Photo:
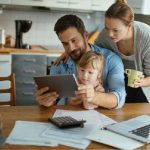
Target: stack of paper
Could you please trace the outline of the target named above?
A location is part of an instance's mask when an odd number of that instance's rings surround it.
[[[57,127],[50,123],[33,122],[25,121],[16,121],[16,124],[9,137],[7,138],[6,143],[13,144],[33,145],[46,146],[56,146],[60,144],[77,148],[82,149],[86,149],[89,144],[90,144],[90,140],[86,138],[85,138],[106,125],[114,123],[115,122],[111,119],[102,114],[101,114],[94,110],[84,111],[76,111],[60,110],[56,110],[54,117],[59,116],[70,116],[76,119],[81,120],[83,119],[87,121],[85,123],[83,128],[79,127],[78,128],[62,129],[57,128]]]
[[[8,138],[7,137],[6,143],[12,144],[29,145],[47,146],[57,146],[58,144],[58,143],[52,140],[53,139],[43,138],[41,135],[44,130],[49,127],[49,123],[34,122],[26,121],[16,121],[15,126],[12,131]]]

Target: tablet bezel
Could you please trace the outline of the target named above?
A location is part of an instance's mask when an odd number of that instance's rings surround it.
[[[77,89],[77,80],[74,74],[63,74],[59,75],[53,75],[39,76],[33,77],[35,82],[40,90],[41,88],[45,87],[49,87],[48,93],[49,92],[57,92],[59,95],[59,97],[64,98],[71,97],[75,97],[75,92]]]

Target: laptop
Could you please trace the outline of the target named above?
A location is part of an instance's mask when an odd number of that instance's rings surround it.
[[[127,121],[123,121],[119,123],[111,124],[113,125],[108,125],[106,128],[107,130],[112,131],[119,134],[123,135],[127,137],[132,138],[141,142],[146,143],[150,143],[150,116],[146,115],[142,115],[128,120]]]

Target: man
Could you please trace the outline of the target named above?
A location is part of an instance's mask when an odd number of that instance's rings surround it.
[[[105,63],[103,77],[103,84],[105,91],[106,92],[97,92],[93,91],[93,87],[85,85],[81,85],[78,87],[78,91],[76,91],[76,98],[85,99],[89,100],[92,99],[95,101],[99,101],[99,106],[107,108],[118,108],[122,107],[125,101],[125,96],[126,96],[124,84],[124,70],[123,65],[121,60],[117,55],[110,51],[106,49],[97,47],[96,45],[89,45],[88,42],[88,34],[86,31],[83,21],[78,17],[74,15],[66,15],[62,17],[56,22],[54,29],[64,48],[69,57],[66,63],[65,64],[62,60],[58,66],[52,66],[51,69],[50,74],[70,74],[75,73],[76,75],[76,64],[81,57],[83,53],[91,50],[94,51],[102,53],[105,59]],[[59,99],[59,95],[55,92],[48,93],[44,94],[48,89],[48,87],[46,87],[36,91],[36,99],[39,103],[40,104],[48,107],[56,103],[57,102],[61,104],[65,104],[63,100]]]

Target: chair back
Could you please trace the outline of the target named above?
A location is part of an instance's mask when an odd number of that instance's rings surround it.
[[[0,93],[10,93],[10,100],[6,100],[8,101],[4,100],[2,101],[0,98],[0,105],[6,105],[15,106],[16,104],[16,94],[15,79],[15,74],[12,74],[6,77],[0,77],[0,81],[10,81],[10,87],[9,88],[1,89],[0,88]]]

